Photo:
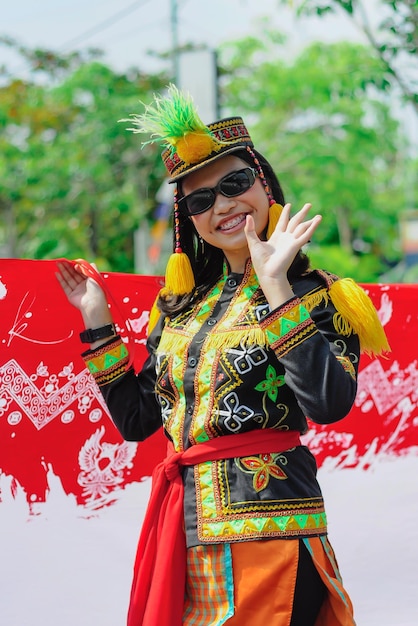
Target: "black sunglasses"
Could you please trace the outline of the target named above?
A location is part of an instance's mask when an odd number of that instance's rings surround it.
[[[178,206],[180,211],[186,215],[191,216],[200,214],[211,208],[215,202],[218,191],[225,197],[235,197],[245,192],[253,186],[257,175],[256,170],[250,167],[245,168],[225,175],[214,188],[201,188],[185,196],[178,200]]]

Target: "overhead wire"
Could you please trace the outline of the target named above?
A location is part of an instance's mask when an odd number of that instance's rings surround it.
[[[117,22],[121,20],[137,10],[147,4],[151,0],[134,0],[136,1],[113,14],[101,22],[63,43],[58,49],[61,53],[68,49],[83,42],[113,26]],[[179,6],[182,8],[191,0],[180,0]],[[154,23],[149,25],[154,28]]]
[[[118,21],[140,8],[151,0],[136,0],[135,2],[114,14],[100,23],[77,36],[64,43],[59,49],[62,50],[81,43],[86,40],[112,26]]]
[[[98,24],[77,36],[67,41],[59,47],[59,51],[63,52],[63,51],[76,43],[80,43],[114,25],[118,21],[129,15],[149,2],[151,0],[137,0],[123,9],[122,9]],[[25,66],[23,65],[11,69],[11,73],[19,72]]]
[[[134,26],[128,30],[120,32],[117,36],[113,36],[111,40],[106,40],[106,45],[108,46],[117,43],[122,40],[125,41],[134,35],[138,35],[138,33],[145,31],[148,33],[151,30],[157,29],[166,28],[167,24],[167,19],[162,18],[145,23],[141,23],[141,27]]]

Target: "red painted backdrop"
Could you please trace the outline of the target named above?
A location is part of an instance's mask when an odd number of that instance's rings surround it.
[[[47,475],[50,468],[59,476],[66,494],[74,494],[79,504],[95,510],[112,504],[112,493],[127,484],[149,475],[154,465],[164,454],[165,444],[161,432],[141,444],[124,442],[113,425],[101,397],[80,356],[82,349],[78,336],[83,327],[79,313],[69,305],[55,277],[56,261],[0,260],[0,471],[13,478],[15,487],[21,486],[26,493],[32,513],[36,514],[36,503],[44,502],[48,489]],[[316,456],[319,465],[326,464],[342,467],[368,466],[380,454],[402,455],[418,443],[418,415],[417,406],[418,374],[415,343],[418,327],[416,300],[418,289],[412,285],[364,285],[374,302],[387,333],[393,351],[388,358],[362,358],[356,404],[348,418],[330,426],[314,426],[304,438]],[[110,273],[103,276],[118,305],[113,311],[121,333],[135,355],[135,367],[139,368],[146,354],[144,347],[149,311],[160,284],[160,278]],[[132,331],[127,332],[126,319]]]

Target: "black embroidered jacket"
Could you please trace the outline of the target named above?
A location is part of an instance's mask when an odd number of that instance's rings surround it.
[[[330,294],[330,288],[337,278],[325,272],[313,270],[292,284],[295,297],[271,312],[249,261],[244,275],[225,273],[207,296],[173,319],[161,320],[148,339],[149,356],[138,376],[132,369],[124,371],[128,357],[126,348],[119,338],[83,355],[103,394],[115,424],[125,439],[135,441],[143,440],[162,426],[178,451],[216,437],[258,429],[290,429],[305,433],[308,427],[307,418],[321,424],[331,423],[346,417],[354,402],[359,358],[359,341],[348,320],[337,311]],[[184,468],[185,502],[185,524],[188,545],[270,538],[301,537],[326,534],[326,518],[321,491],[316,479],[316,461],[304,445],[285,452],[202,463],[194,467]]]

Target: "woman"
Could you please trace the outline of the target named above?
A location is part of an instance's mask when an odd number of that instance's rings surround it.
[[[229,118],[205,127],[199,118],[190,99],[171,87],[167,98],[160,98],[141,116],[133,116],[134,132],[147,132],[160,137],[166,146],[162,156],[172,182],[178,184],[174,196],[174,252],[167,265],[166,282],[154,306],[148,343],[149,356],[140,373],[134,374],[125,345],[115,333],[104,291],[78,264],[60,263],[57,276],[70,302],[80,310],[87,330],[81,336],[91,347],[83,356],[103,394],[115,423],[125,440],[142,441],[162,425],[169,441],[168,458],[156,469],[150,503],[139,542],[128,619],[128,626],[205,626],[209,625],[244,626],[353,626],[352,604],[345,590],[327,536],[326,516],[313,456],[298,438],[308,429],[307,418],[322,425],[345,418],[354,403],[360,350],[377,354],[390,348],[369,297],[352,281],[309,268],[308,258],[301,252],[321,222],[321,215],[309,216],[311,206],[307,203],[292,218],[277,179],[267,161],[255,150],[242,118]]]

